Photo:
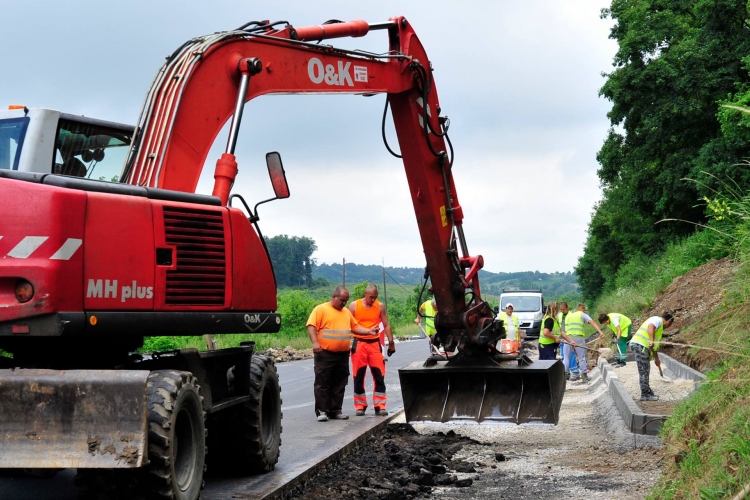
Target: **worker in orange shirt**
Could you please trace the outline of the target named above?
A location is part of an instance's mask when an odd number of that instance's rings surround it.
[[[386,406],[385,365],[381,345],[384,341],[382,336],[377,334],[362,334],[355,331],[353,337],[351,352],[351,359],[354,384],[353,391],[353,397],[356,415],[363,417],[368,406],[365,388],[365,377],[368,365],[374,381],[373,404],[376,416],[387,416]],[[392,355],[396,351],[391,327],[386,312],[385,305],[378,301],[378,286],[370,283],[365,290],[363,299],[359,299],[349,304],[349,309],[357,322],[366,329],[376,329],[382,323],[384,332],[388,339],[388,356]]]
[[[313,349],[315,378],[314,383],[315,413],[319,422],[326,422],[330,419],[341,420],[349,419],[348,415],[342,413],[342,406],[349,374],[349,352],[353,333],[378,336],[378,330],[374,328],[367,329],[360,325],[345,306],[349,299],[349,292],[344,286],[337,286],[330,301],[316,306],[311,313],[306,325]]]

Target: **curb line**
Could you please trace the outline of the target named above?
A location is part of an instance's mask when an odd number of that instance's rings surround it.
[[[310,478],[322,469],[335,462],[339,461],[347,456],[364,442],[372,435],[382,430],[393,420],[399,417],[404,413],[403,408],[362,433],[354,439],[337,450],[331,453],[313,465],[273,491],[268,493],[260,498],[263,500],[275,500],[282,499],[295,488],[303,484]]]
[[[657,435],[663,423],[671,415],[653,414],[645,413],[640,409],[623,384],[614,373],[614,369],[600,356],[597,365],[620,414],[630,431],[636,434]],[[669,370],[673,372],[679,378],[694,380],[697,387],[702,380],[706,379],[706,376],[664,354],[659,354],[660,358]]]

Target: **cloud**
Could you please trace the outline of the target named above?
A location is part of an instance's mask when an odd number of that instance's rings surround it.
[[[568,271],[581,253],[592,205],[600,197],[595,156],[606,134],[608,103],[596,96],[617,47],[608,37],[611,22],[599,19],[599,10],[609,2],[595,0],[417,1],[406,3],[389,0],[367,3],[338,0],[272,2],[216,0],[209,5],[195,0],[154,2],[138,0],[121,3],[74,0],[46,3],[42,10],[33,2],[10,0],[3,4],[4,19],[14,19],[2,27],[7,49],[0,54],[4,77],[0,82],[1,106],[17,103],[134,124],[146,93],[164,57],[189,38],[236,27],[252,19],[285,19],[298,26],[318,24],[326,20],[363,18],[376,23],[401,13],[413,24],[431,59],[443,112],[451,117],[451,138],[456,149],[455,180],[466,218],[465,226],[470,252],[483,254],[490,271]],[[366,264],[385,262],[395,266],[423,266],[425,261],[402,164],[387,153],[380,138],[380,122],[385,96],[271,96],[252,101],[246,108],[237,153],[241,173],[234,188],[253,204],[272,195],[262,155],[274,149],[283,153],[293,198],[261,206],[261,226],[267,235],[286,234],[312,237],[318,242],[320,262],[348,261]],[[376,32],[364,38],[330,41],[333,45],[381,52],[387,49],[386,32]],[[220,135],[208,157],[198,191],[211,192],[213,164],[225,147],[226,135]],[[388,134],[392,147],[398,147],[390,124]]]

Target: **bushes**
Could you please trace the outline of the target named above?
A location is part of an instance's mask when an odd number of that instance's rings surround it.
[[[280,348],[291,346],[297,349],[305,349],[310,347],[306,324],[308,318],[313,308],[317,305],[330,300],[333,287],[328,286],[315,290],[282,290],[277,294],[278,310],[282,318],[282,324],[280,332],[276,334],[239,334],[214,335],[213,338],[219,348],[236,347],[242,342],[251,341],[256,342],[256,350],[263,350],[271,347]],[[407,291],[405,297],[389,296],[387,306],[388,313],[395,335],[397,330],[403,326],[412,324],[417,312],[417,300],[420,287],[416,286],[413,291]],[[202,336],[186,337],[165,336],[163,337],[148,337],[144,339],[144,345],[140,352],[165,351],[184,348],[206,349],[206,342]],[[352,287],[351,301],[363,295],[366,282]],[[407,329],[403,334],[413,334]],[[428,300],[427,296],[422,300]]]

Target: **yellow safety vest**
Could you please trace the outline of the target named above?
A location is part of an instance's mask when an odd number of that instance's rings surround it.
[[[622,314],[618,313],[611,313],[607,315],[610,321],[607,325],[614,333],[616,336],[617,332],[617,328],[613,324],[613,319],[619,317],[620,323],[620,328],[623,335],[627,336],[627,329],[632,325],[632,321],[626,316]]]
[[[568,336],[583,337],[585,336],[584,329],[584,323],[582,319],[583,312],[579,311],[569,312],[565,319],[565,327],[564,331]]]
[[[430,300],[423,303],[422,307],[424,316],[424,326],[426,335],[431,335],[437,332],[434,325],[434,319],[436,312],[433,307]]]
[[[555,318],[551,318],[549,315],[545,315],[542,321],[542,331],[539,337],[539,343],[545,345],[557,343],[552,339],[550,339],[543,334],[544,330],[544,324],[547,318],[553,319],[553,329],[551,332],[553,336],[560,337],[560,325],[559,321]]]
[[[638,344],[648,348],[650,342],[650,338],[648,332],[648,326],[652,317],[645,321],[634,335],[630,342]],[[653,351],[658,351],[663,332],[664,321],[662,317],[662,325],[655,329],[654,336],[654,344]]]
[[[518,330],[518,325],[519,321],[517,316],[513,313],[511,316],[515,330],[515,338],[505,337],[511,340],[520,340],[520,334]],[[507,321],[508,317],[506,313],[503,313],[500,317],[503,321]],[[506,331],[507,333],[507,329],[506,327]]]

